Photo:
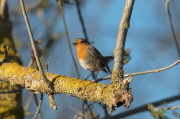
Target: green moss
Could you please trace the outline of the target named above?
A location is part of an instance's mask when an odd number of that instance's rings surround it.
[[[119,51],[116,47],[114,51],[114,56],[117,56],[119,53]]]
[[[120,80],[120,82],[124,79],[120,77],[124,74],[123,72],[123,68],[119,73],[117,70],[113,70],[112,75],[111,85],[112,84],[118,83],[116,84],[118,84]]]

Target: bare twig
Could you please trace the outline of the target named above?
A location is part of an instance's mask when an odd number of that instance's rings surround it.
[[[135,114],[140,113],[138,112],[148,111],[147,105],[150,104],[154,105],[155,107],[161,105],[165,102],[167,103],[175,101],[180,99],[180,95],[178,95],[168,98],[160,100],[155,102],[149,103],[139,107],[125,112],[115,115],[109,118],[112,119],[121,118]]]
[[[39,109],[38,111],[38,104],[36,94],[33,94],[33,98],[34,97],[37,108],[39,115],[40,113],[40,118],[42,119],[42,115],[40,111]],[[24,70],[31,78],[36,79],[27,71],[24,67]],[[40,101],[42,104],[41,100],[40,98]],[[43,95],[42,92],[41,94]],[[40,106],[40,103],[39,104]],[[36,116],[37,116],[37,115],[36,114]],[[35,117],[35,116],[34,115],[34,117]]]
[[[105,80],[113,78],[112,77],[112,75],[110,75],[105,77],[104,77],[96,80],[96,82],[102,81]]]
[[[86,40],[89,42],[87,35],[87,34],[84,23],[81,13],[79,5],[79,0],[76,0],[76,4],[78,12],[79,17],[83,30],[84,35]],[[93,79],[95,79],[95,75],[93,71],[92,75]]]
[[[81,13],[79,5],[79,1],[77,0],[76,0],[76,4],[78,12],[79,17],[83,30],[84,35],[86,40],[89,42],[88,39],[85,27],[83,19]],[[90,109],[88,104],[87,101],[84,101],[83,106],[83,113],[84,111],[84,104],[86,104],[88,108],[89,109],[92,116],[93,116],[92,110]],[[95,79],[95,75],[93,71],[92,75],[93,79]],[[91,72],[92,72],[92,71],[91,70]]]
[[[114,65],[112,77],[111,84],[119,82],[117,83],[120,83],[123,79],[123,64],[124,54],[124,50],[126,38],[127,33],[128,29],[130,26],[130,20],[133,7],[135,0],[126,0],[126,1],[123,14],[121,20],[119,27],[118,35],[117,38],[116,47],[114,51]]]
[[[27,111],[31,102],[32,97],[33,93],[31,92],[30,91],[29,96],[24,107],[24,115],[26,115],[32,117],[33,117],[33,115]]]
[[[89,110],[92,117],[95,118],[93,113],[91,109],[90,108],[90,107],[87,102],[88,101],[84,101],[84,102],[87,106],[87,107]]]
[[[21,90],[25,88],[23,87],[22,87],[19,89],[6,92],[0,92],[0,94],[9,93],[16,93],[20,91],[23,91]]]
[[[105,113],[104,119],[105,118],[109,117],[108,116],[108,112],[106,104],[100,104],[99,102],[99,104],[103,109]]]
[[[141,72],[133,73],[125,74],[124,77],[132,76],[137,75],[145,74],[150,73],[158,73],[158,72],[166,70],[176,65],[180,62],[180,60],[179,60],[174,63],[166,67],[159,69],[152,70]]]
[[[26,10],[29,11],[30,11],[36,8],[41,4],[43,0],[38,0],[37,2],[28,6],[27,6]]]
[[[28,67],[31,67],[32,65],[32,61],[33,63],[32,59],[31,59],[28,65]]]
[[[34,53],[34,55],[36,59],[38,67],[40,71],[40,73],[45,84],[46,82],[47,86],[51,88],[52,89],[53,89],[52,84],[51,86],[51,82],[50,84],[49,82],[44,74],[44,72],[41,65],[37,52],[35,45],[34,40],[30,26],[27,15],[25,9],[24,3],[23,0],[20,0],[22,10],[23,14],[27,27],[31,42]]]
[[[166,67],[159,69],[157,69],[146,71],[134,73],[125,74],[124,77],[127,77],[132,76],[145,74],[152,73],[157,73],[168,69],[173,67],[179,63],[180,61],[179,59],[178,61],[177,61],[174,63]],[[98,79],[97,78],[97,82],[104,80],[111,79],[112,75],[109,75],[109,76]]]
[[[80,111],[76,108],[69,106],[70,108],[76,111],[77,111],[77,112],[80,116],[85,117],[85,115]]]
[[[168,110],[172,110],[179,109],[180,108],[180,104],[179,106],[169,107]]]
[[[42,119],[42,116],[40,112],[40,108],[43,100],[43,93],[41,93],[40,97],[41,95],[40,99],[38,107],[37,105],[37,109],[35,116],[34,115],[33,119],[37,119],[36,118],[39,112],[40,116],[41,119]],[[37,101],[37,99],[35,100]],[[37,102],[35,103],[37,104]],[[34,95],[35,95],[35,94],[34,93]]]
[[[51,57],[50,56],[46,62],[46,74],[48,71],[48,66],[49,62],[48,62]]]
[[[29,96],[24,107],[24,110],[27,111],[27,109],[28,109],[32,98],[32,94],[34,93],[30,92]]]
[[[41,113],[40,109],[39,105],[40,105],[40,107],[43,99],[43,93],[41,93],[40,102],[39,100],[39,104],[38,106],[38,102],[37,99],[36,94],[33,94],[33,96],[35,100],[35,102],[37,109],[35,116],[32,118],[35,119],[37,116],[39,112],[40,118],[40,119],[44,119],[42,117],[42,111]],[[32,59],[31,59],[29,64],[28,67],[30,68],[32,64]],[[27,72],[27,71],[28,70],[24,69],[26,73],[28,73],[29,75],[30,76],[34,78],[32,75]],[[49,59],[48,58],[48,60],[49,60]],[[31,94],[32,94],[32,93],[31,92]],[[32,96],[31,95],[31,97],[32,97]],[[29,100],[29,99],[28,98],[28,100]],[[28,102],[28,101],[27,100],[27,102]],[[28,105],[28,107],[29,107],[29,106]],[[26,108],[26,110],[27,110],[27,109]]]
[[[179,106],[175,106],[167,108],[166,110],[175,110],[180,108],[180,104]],[[150,104],[148,104],[148,107],[152,108],[154,111],[158,111],[159,109],[160,108],[155,108],[154,105]],[[165,101],[165,103],[166,103],[166,102]]]
[[[61,0],[58,0],[60,7],[60,9],[63,20],[65,31],[65,32],[67,39],[69,47],[71,54],[72,60],[73,58],[74,67],[75,67],[78,78],[80,78],[79,74],[76,63],[75,62],[75,61],[72,51],[69,39],[68,32],[66,26],[65,20],[62,7],[62,3]]]
[[[76,0],[76,4],[78,12],[79,18],[80,19],[83,30],[84,35],[86,40],[88,41],[88,39],[85,27],[83,19],[81,13],[79,5],[79,1],[77,0]]]
[[[169,9],[169,2],[173,0],[167,0],[165,6],[169,19],[169,21],[172,33],[174,40],[176,44],[176,47],[178,52],[179,58],[180,60],[180,52],[178,42],[175,35],[172,23],[171,15]]]

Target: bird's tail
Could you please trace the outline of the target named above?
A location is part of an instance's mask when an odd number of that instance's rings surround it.
[[[125,49],[124,56],[124,64],[129,63],[127,62],[131,59],[130,54],[131,49],[127,49],[126,51]],[[114,56],[105,56],[104,58],[108,65],[109,61],[110,63],[114,58]]]
[[[110,63],[114,58],[114,56],[105,56],[104,58],[108,65],[109,61]]]

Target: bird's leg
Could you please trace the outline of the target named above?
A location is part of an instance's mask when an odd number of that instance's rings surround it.
[[[98,73],[100,72],[98,70],[95,78],[93,82],[96,83]]]
[[[94,73],[92,72],[89,76],[82,80],[83,81],[87,80],[88,77]]]

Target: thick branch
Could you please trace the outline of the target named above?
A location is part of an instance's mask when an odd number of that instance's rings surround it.
[[[112,77],[111,84],[118,82],[121,82],[123,79],[123,66],[124,52],[125,42],[127,33],[129,26],[131,15],[134,3],[135,0],[126,0],[126,1],[123,13],[119,27],[118,35],[117,38],[116,47],[114,51],[114,65]]]
[[[49,73],[45,73],[46,76],[50,82],[54,85],[54,90],[51,92],[54,94],[66,94],[70,96],[76,97],[82,100],[90,101],[98,103],[103,103],[110,107],[112,107],[111,103],[112,103],[113,96],[116,94],[121,94],[121,99],[120,99],[115,102],[119,104],[120,100],[123,105],[124,103],[126,107],[128,107],[130,103],[131,99],[129,99],[129,95],[130,97],[131,95],[129,91],[125,91],[120,88],[118,87],[120,86],[114,86],[96,83],[92,83],[91,81],[85,81],[81,82],[81,79],[67,77],[67,76],[57,74]],[[32,92],[37,94],[42,93],[48,94],[52,90],[48,88],[47,88],[46,84],[41,80],[41,75],[39,71],[37,70],[21,66],[16,63],[3,63],[0,67],[0,81],[10,81],[11,85],[21,85]],[[115,108],[118,104],[116,105],[114,101],[113,103]],[[123,94],[120,93],[123,91]],[[126,101],[126,97],[128,98]]]

